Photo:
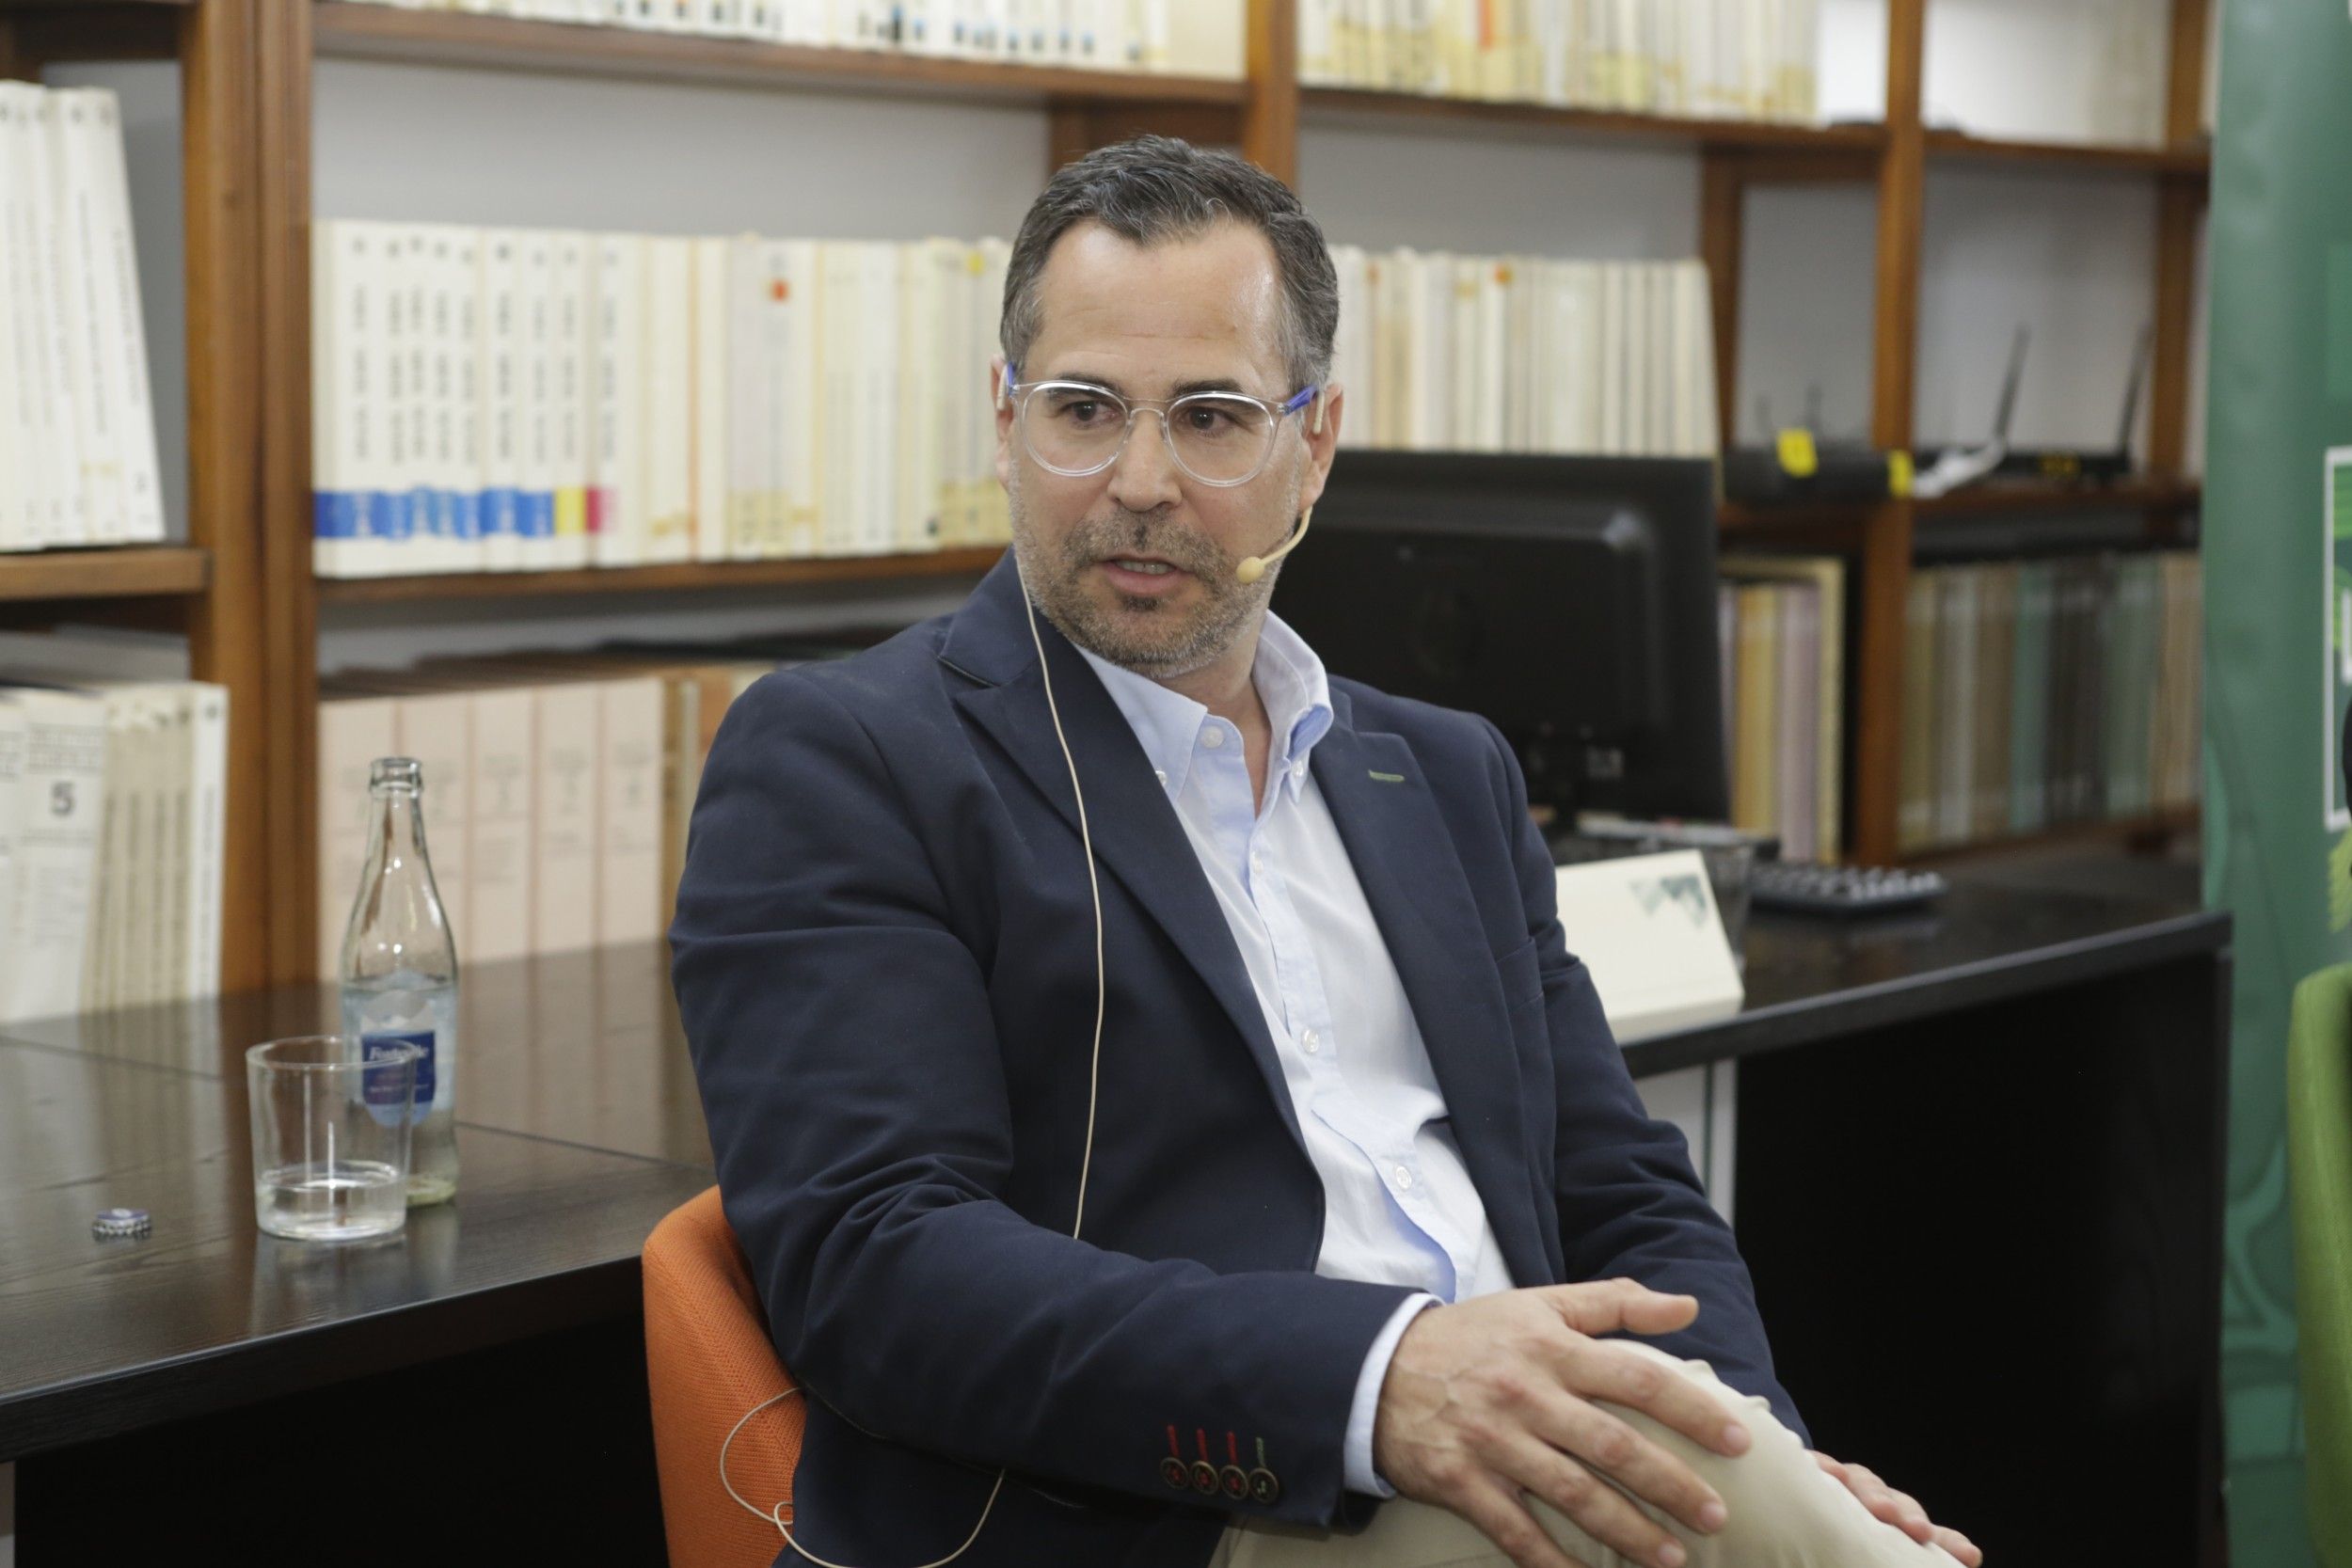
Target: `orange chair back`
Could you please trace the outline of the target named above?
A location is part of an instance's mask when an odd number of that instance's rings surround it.
[[[715,1185],[665,1217],[647,1239],[643,1254],[645,1337],[659,1475],[670,1563],[678,1568],[768,1568],[784,1545],[776,1527],[743,1509],[721,1484],[718,1455],[728,1433],[753,1408],[792,1385],[774,1353],[745,1258],[723,1213]],[[727,1453],[727,1478],[746,1500],[764,1510],[788,1498],[804,1427],[803,1401],[793,1397],[770,1407],[745,1422]]]

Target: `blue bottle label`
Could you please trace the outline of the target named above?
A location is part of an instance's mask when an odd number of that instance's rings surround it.
[[[429,1111],[436,1095],[435,1050],[436,1037],[434,1030],[408,1032],[369,1032],[362,1037],[363,1061],[373,1061],[402,1046],[415,1046],[421,1053],[417,1062],[411,1122],[422,1122]],[[377,1121],[389,1125],[395,1116],[380,1113],[372,1108],[397,1104],[399,1091],[396,1074],[389,1071],[365,1074],[364,1097]]]

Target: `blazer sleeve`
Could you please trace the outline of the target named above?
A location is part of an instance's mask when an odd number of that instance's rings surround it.
[[[1659,1291],[1695,1296],[1701,1308],[1692,1328],[1650,1340],[1678,1357],[1706,1360],[1726,1384],[1745,1394],[1765,1396],[1778,1418],[1811,1444],[1793,1402],[1776,1379],[1750,1275],[1729,1227],[1705,1197],[1680,1131],[1647,1115],[1602,1010],[1591,975],[1581,960],[1567,952],[1559,920],[1553,860],[1528,811],[1524,777],[1505,739],[1487,723],[1495,753],[1494,779],[1546,995],[1558,1099],[1554,1186],[1568,1280],[1630,1277]]]
[[[674,982],[709,1128],[726,1214],[750,1260],[780,1356],[798,1381],[868,1433],[982,1464],[1178,1502],[1163,1472],[1173,1429],[1263,1437],[1279,1497],[1216,1500],[1219,1507],[1306,1523],[1329,1523],[1343,1500],[1343,1436],[1364,1354],[1408,1291],[1287,1272],[1220,1275],[1191,1259],[1141,1260],[1028,1220],[1001,1200],[1014,1153],[1005,1074],[984,976],[972,949],[950,928],[943,891],[886,761],[859,720],[821,684],[789,672],[766,677],[734,705],[714,742],[700,789],[672,936]],[[1035,939],[1089,941],[1081,931]]]

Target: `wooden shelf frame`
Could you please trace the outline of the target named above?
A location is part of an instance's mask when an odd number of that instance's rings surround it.
[[[1873,313],[1872,440],[1890,449],[1913,442],[1923,192],[1929,166],[1981,160],[2158,181],[2157,328],[2152,380],[2151,477],[2128,502],[2173,517],[2197,504],[2196,486],[2182,480],[2194,250],[2212,164],[2198,121],[2208,0],[2175,0],[2164,148],[2068,147],[1928,131],[1920,119],[1927,0],[1891,0],[1884,123],[1831,127],[1679,119],[1299,85],[1295,0],[1245,0],[1245,77],[1238,82],[921,59],[318,0],[0,0],[0,74],[35,78],[53,60],[176,58],[183,87],[192,484],[187,545],[160,550],[0,558],[0,603],[72,602],[177,617],[190,634],[197,673],[230,687],[233,708],[224,982],[232,987],[307,980],[314,964],[318,635],[322,606],[528,596],[691,593],[981,572],[994,553],[321,582],[311,571],[308,388],[313,72],[321,57],[891,98],[1026,104],[1045,110],[1044,169],[1142,130],[1230,146],[1296,185],[1300,124],[1692,150],[1700,160],[1700,253],[1710,268],[1724,429],[1731,431],[1742,293],[1740,262],[1746,195],[1760,184],[1867,182],[1879,203]],[[2053,491],[1787,512],[1724,508],[1726,537],[1838,550],[1854,558],[1857,697],[1850,729],[1849,845],[1859,861],[1896,860],[1905,595],[1918,531],[1957,517],[2115,506],[2117,495]]]
[[[320,602],[336,605],[465,598],[507,598],[625,594],[698,592],[841,582],[876,582],[983,576],[1002,557],[1002,547],[993,546],[897,555],[714,562],[682,562],[625,568],[434,575],[318,580]]]
[[[0,554],[0,603],[51,602],[191,596],[205,594],[211,582],[211,555],[203,548],[181,546],[143,546]]]

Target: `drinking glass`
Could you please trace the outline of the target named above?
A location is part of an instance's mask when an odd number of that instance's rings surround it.
[[[413,1045],[350,1035],[319,1035],[262,1042],[246,1052],[257,1223],[263,1232],[298,1241],[347,1241],[398,1232],[405,1225],[412,1123],[409,1114],[421,1051]]]

